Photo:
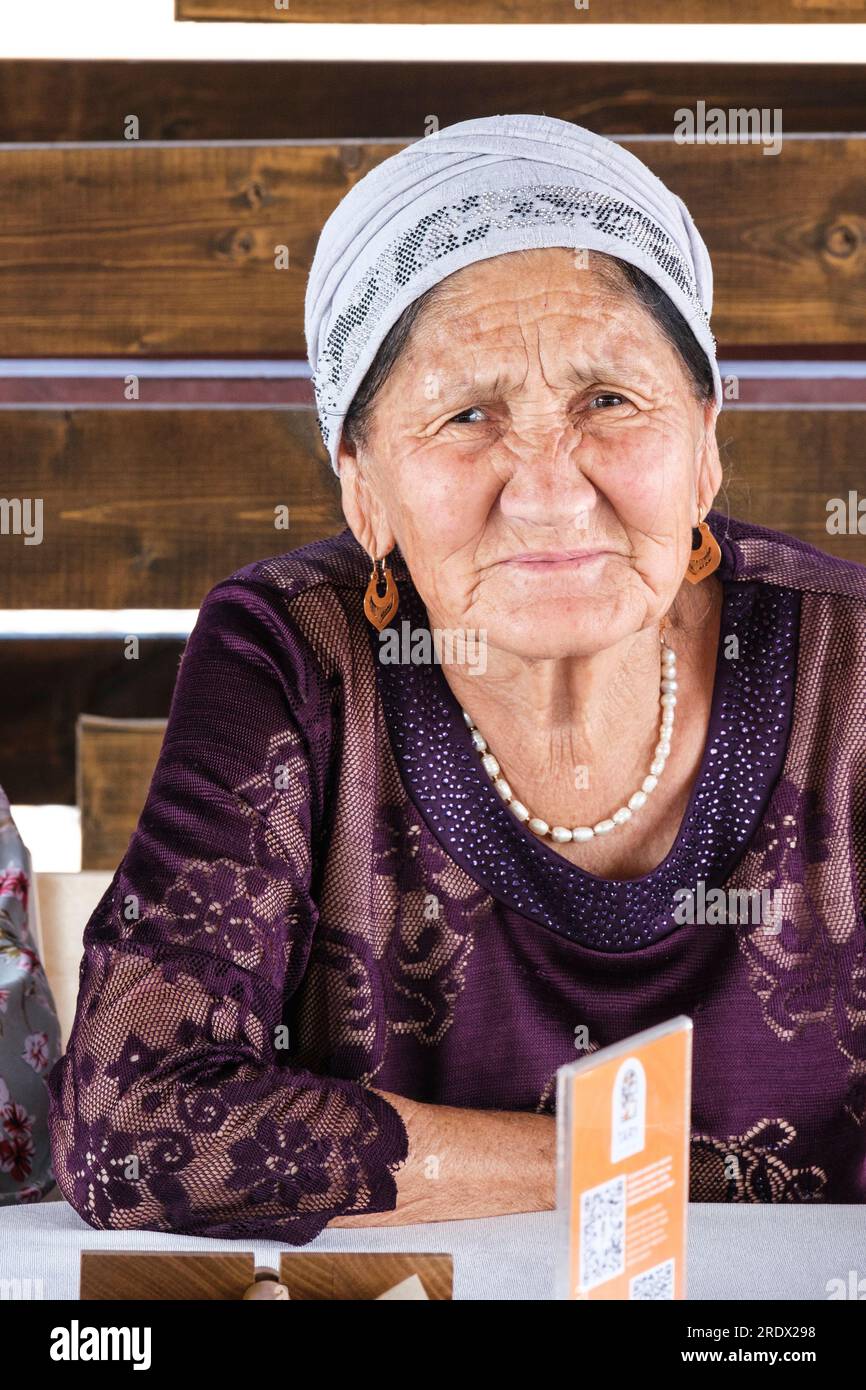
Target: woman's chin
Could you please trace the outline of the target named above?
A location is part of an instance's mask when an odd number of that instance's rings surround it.
[[[482,619],[481,606],[475,609],[474,618],[479,627],[487,629],[489,640],[494,641],[494,632],[511,635],[522,646],[537,647],[541,645],[558,648],[563,654],[581,649],[592,650],[602,647],[640,625],[641,605],[632,585],[597,582],[591,585],[572,575],[551,576],[544,582],[526,584],[522,581],[506,585],[493,602],[488,594],[487,612]]]
[[[635,628],[622,613],[613,613],[608,605],[596,612],[590,612],[585,601],[579,605],[548,604],[542,611],[530,606],[515,611],[507,617],[486,624],[487,644],[529,659],[558,659],[592,654],[609,646]]]

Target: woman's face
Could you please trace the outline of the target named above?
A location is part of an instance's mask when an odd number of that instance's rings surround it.
[[[355,453],[344,443],[340,457],[344,512],[354,533],[370,554],[383,555],[397,542],[435,627],[487,632],[487,643],[529,658],[589,654],[657,621],[673,601],[685,573],[698,504],[708,508],[721,482],[714,432],[715,406],[699,406],[679,356],[646,310],[590,256],[588,268],[568,249],[538,249],[477,262],[444,280],[416,320],[405,348],[373,403],[369,431]]]

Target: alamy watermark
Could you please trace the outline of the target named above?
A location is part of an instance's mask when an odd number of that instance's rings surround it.
[[[737,925],[762,924],[769,933],[777,934],[781,929],[776,899],[778,890],[759,890],[708,888],[703,880],[699,880],[695,887],[681,888],[674,891],[674,920],[679,924],[722,925],[733,924]]]
[[[43,499],[19,498],[0,498],[0,535],[23,535],[25,545],[40,545],[43,538]]]
[[[407,665],[456,664],[467,667],[469,674],[483,674],[487,668],[487,629],[413,628],[408,620],[403,620],[399,630],[390,626],[379,634],[379,660],[386,665]]]
[[[839,498],[830,498],[826,504],[827,515],[826,528],[829,535],[866,535],[866,497],[860,498],[856,490],[848,491],[847,499]]]
[[[702,144],[755,143],[763,145],[763,155],[776,155],[781,152],[783,136],[781,108],[707,108],[706,101],[697,101],[696,108],[678,108],[675,113],[674,142],[680,144]]]
[[[55,1326],[51,1332],[50,1359],[57,1361],[131,1361],[134,1370],[148,1370],[151,1365],[151,1339],[152,1329],[148,1326],[82,1326],[78,1319],[73,1319],[69,1326]]]
[[[46,1296],[43,1278],[17,1277],[10,1278],[0,1279],[0,1301],[17,1301],[44,1300]]]

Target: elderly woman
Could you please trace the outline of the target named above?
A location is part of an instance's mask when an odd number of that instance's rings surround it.
[[[321,424],[349,524],[339,535],[246,567],[208,593],[182,660],[161,757],[136,834],[86,930],[78,1014],[67,1054],[51,1073],[53,1152],[60,1189],[90,1225],[307,1242],[328,1225],[417,1222],[541,1209],[554,1205],[555,1075],[561,1065],[681,1012],[694,1018],[693,1200],[861,1202],[866,1196],[866,569],[710,509],[722,481],[714,428],[723,395],[709,323],[713,279],[706,249],[683,203],[629,152],[585,130],[553,119],[509,117],[464,122],[399,152],[357,183],[324,227],[308,285],[307,329]]]

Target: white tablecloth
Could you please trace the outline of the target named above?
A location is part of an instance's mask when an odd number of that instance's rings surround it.
[[[866,1278],[866,1206],[690,1204],[688,1294],[690,1299],[764,1300],[769,1299],[827,1300],[829,1279]],[[366,1251],[406,1250],[454,1254],[455,1299],[550,1300],[553,1288],[554,1212],[402,1227],[328,1230],[304,1249]],[[258,1264],[276,1267],[283,1244],[258,1240],[229,1241],[164,1235],[149,1231],[107,1232],[94,1230],[64,1201],[0,1208],[0,1298],[8,1288],[31,1289],[31,1295],[51,1299],[77,1300],[80,1250],[90,1248],[144,1250],[253,1250]]]

